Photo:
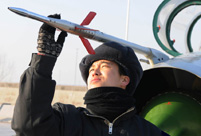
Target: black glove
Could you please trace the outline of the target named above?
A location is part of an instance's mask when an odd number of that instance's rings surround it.
[[[65,40],[66,35],[67,37],[67,32],[63,31],[59,34],[57,41],[56,42],[54,38],[55,34],[56,28],[53,27],[45,23],[41,26],[41,27],[39,31],[39,34],[37,42],[38,44],[37,49],[39,53],[55,57],[58,57],[60,55],[63,45],[63,44]],[[50,17],[60,19],[60,15],[56,14],[52,15],[47,16]]]

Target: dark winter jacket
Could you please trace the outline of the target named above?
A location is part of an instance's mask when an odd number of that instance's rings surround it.
[[[134,108],[129,109],[129,110],[121,115],[112,122],[110,123],[107,119],[91,114],[87,109],[83,108],[77,108],[72,105],[58,103],[51,106],[51,103],[54,95],[55,87],[56,82],[51,79],[52,72],[56,59],[50,57],[33,54],[31,63],[29,68],[25,71],[21,77],[20,86],[20,90],[18,98],[15,107],[12,123],[12,127],[15,131],[18,136],[161,136],[165,134],[155,126],[140,117],[135,115]]]

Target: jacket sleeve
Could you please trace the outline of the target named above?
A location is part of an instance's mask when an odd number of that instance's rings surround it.
[[[17,99],[14,111],[12,122],[12,130],[13,128],[18,136],[60,136],[60,130],[61,126],[59,126],[61,119],[60,115],[57,111],[52,108],[51,104],[53,97],[55,89],[56,82],[53,80],[51,78],[53,68],[56,61],[56,58],[34,54],[33,53],[30,66],[22,75],[20,81],[19,95]]]

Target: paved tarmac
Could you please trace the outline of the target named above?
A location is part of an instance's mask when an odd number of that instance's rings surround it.
[[[11,129],[11,124],[9,123],[1,123],[0,121],[0,136],[15,136],[15,132]]]
[[[14,106],[7,103],[4,103],[0,105],[0,136],[15,136],[15,132],[11,129],[11,123],[14,107]]]

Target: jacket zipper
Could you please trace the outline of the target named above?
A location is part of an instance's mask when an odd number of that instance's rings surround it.
[[[131,108],[117,117],[117,118],[114,119],[112,123],[108,120],[105,118],[101,116],[90,114],[85,114],[88,116],[100,118],[105,120],[107,123],[109,127],[109,129],[108,134],[112,135],[113,129],[113,125],[115,122],[117,120],[124,115],[134,110],[136,108],[133,107]]]
[[[112,134],[113,124],[114,123],[109,123],[109,134],[111,135]]]

